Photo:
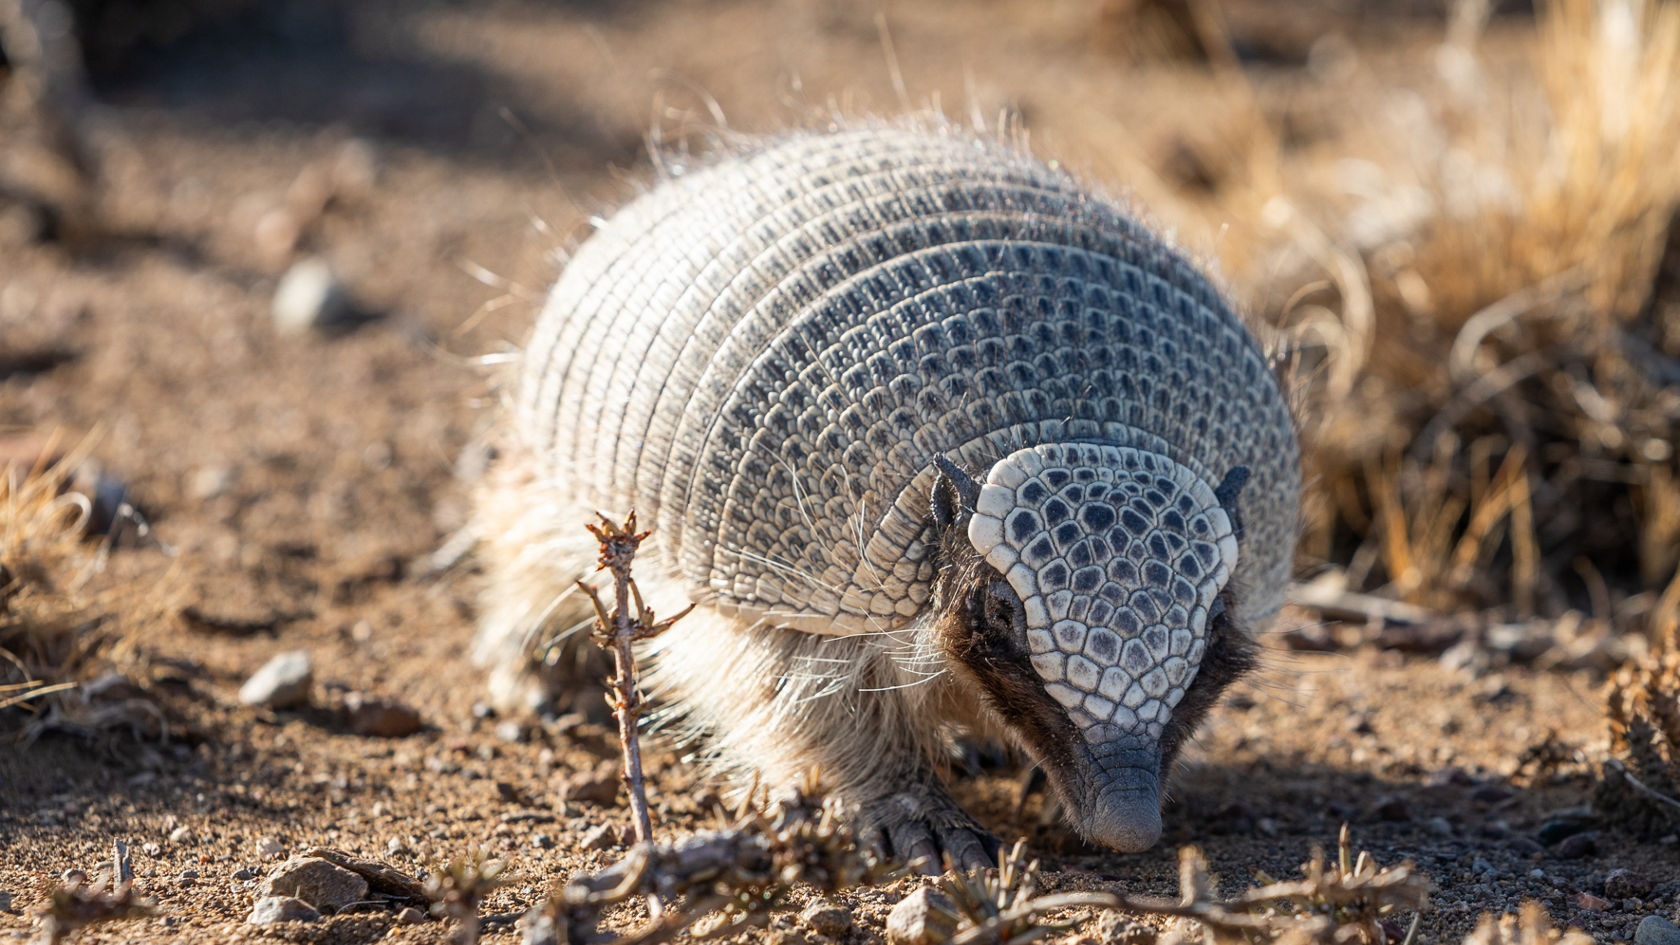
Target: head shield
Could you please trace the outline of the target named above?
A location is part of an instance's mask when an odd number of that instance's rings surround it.
[[[1163,456],[1130,448],[1088,444],[1050,444],[1023,449],[995,464],[983,485],[967,532],[975,550],[1004,576],[1023,604],[1032,663],[1050,694],[1083,726],[1108,725],[1158,738],[1171,712],[1192,681],[1205,649],[1208,611],[1237,564],[1237,544],[1230,519],[1207,484],[1188,469]]]
[[[967,530],[974,549],[1004,577],[1022,603],[1031,664],[1048,694],[1065,709],[1083,737],[1092,779],[1086,786],[1094,820],[1089,832],[1126,849],[1142,849],[1158,834],[1159,743],[1166,724],[1194,678],[1206,650],[1210,608],[1237,565],[1238,546],[1231,519],[1208,484],[1191,470],[1160,454],[1124,447],[1079,443],[1041,445],[1019,450],[993,465],[980,491]]]

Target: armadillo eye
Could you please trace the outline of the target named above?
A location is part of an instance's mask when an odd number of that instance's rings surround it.
[[[1013,630],[1018,609],[1018,601],[1014,592],[1004,581],[993,581],[988,583],[984,591],[984,617],[987,624],[1001,630]]]

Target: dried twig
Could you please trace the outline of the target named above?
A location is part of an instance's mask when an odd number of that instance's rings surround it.
[[[1195,847],[1180,848],[1180,899],[1107,892],[1082,892],[1033,896],[1038,863],[1022,864],[1023,846],[1019,843],[1000,863],[998,878],[974,877],[945,883],[964,918],[949,940],[952,945],[1020,945],[1069,926],[1043,922],[1040,917],[1058,910],[1085,907],[1190,919],[1202,925],[1213,943],[1244,943],[1287,939],[1293,942],[1338,943],[1357,942],[1380,945],[1389,939],[1379,923],[1397,910],[1424,908],[1430,883],[1408,863],[1380,869],[1368,853],[1353,854],[1345,825],[1340,836],[1338,860],[1328,866],[1318,851],[1305,866],[1303,879],[1278,883],[1262,875],[1263,885],[1226,900],[1219,898],[1202,855]]]
[[[644,702],[637,688],[633,643],[658,636],[691,610],[692,606],[661,622],[644,603],[630,571],[637,549],[650,532],[636,530],[636,515],[632,509],[622,526],[600,514],[600,524],[586,526],[600,544],[599,570],[610,570],[614,587],[614,610],[609,614],[595,589],[580,581],[578,585],[589,596],[596,613],[595,639],[614,654],[615,672],[607,698],[617,720],[624,757],[623,777],[627,783],[638,843],[652,843],[651,821],[648,811],[637,728]]]

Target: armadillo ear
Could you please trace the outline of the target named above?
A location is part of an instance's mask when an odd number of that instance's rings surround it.
[[[1215,491],[1215,497],[1230,519],[1234,536],[1238,541],[1242,540],[1244,531],[1240,506],[1241,493],[1250,476],[1250,469],[1246,466],[1238,465],[1229,470]]]
[[[934,523],[941,528],[949,528],[962,517],[973,512],[980,492],[980,486],[973,478],[942,453],[933,459],[938,473],[931,492],[931,509]]]

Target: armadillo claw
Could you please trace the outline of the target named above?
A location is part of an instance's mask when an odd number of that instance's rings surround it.
[[[900,794],[889,799],[883,807],[897,810],[900,816],[879,823],[872,839],[885,855],[897,859],[923,875],[939,875],[948,867],[963,871],[996,866],[996,852],[1000,846],[998,839],[976,823],[951,800],[919,798],[909,794]]]

